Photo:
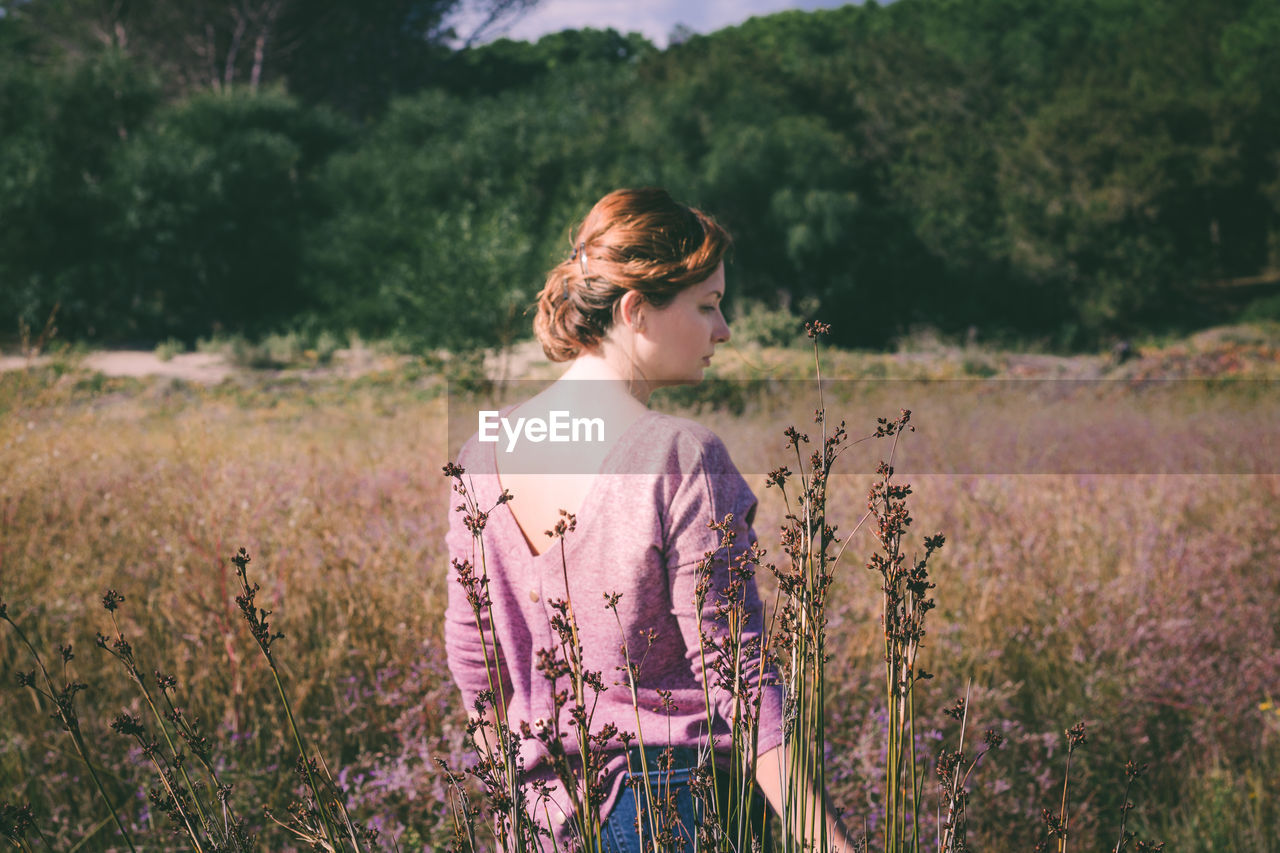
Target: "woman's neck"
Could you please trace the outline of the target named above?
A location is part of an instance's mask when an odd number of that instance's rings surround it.
[[[577,357],[561,377],[560,382],[572,382],[582,380],[593,382],[590,393],[594,395],[619,396],[625,395],[647,408],[653,387],[648,381],[640,377],[629,361],[621,359],[624,363],[620,364],[618,354],[607,349],[603,352],[585,352]]]

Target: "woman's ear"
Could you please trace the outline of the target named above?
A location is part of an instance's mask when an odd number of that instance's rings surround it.
[[[643,312],[642,307],[645,303],[644,297],[639,293],[633,290],[628,290],[619,300],[617,304],[618,320],[634,332],[642,331],[643,326]]]

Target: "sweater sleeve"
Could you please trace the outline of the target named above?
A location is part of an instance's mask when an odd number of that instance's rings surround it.
[[[708,432],[695,453],[683,453],[669,506],[666,542],[673,608],[688,651],[689,663],[696,677],[709,686],[716,713],[730,725],[735,714],[733,684],[754,703],[758,697],[760,706],[756,754],[767,752],[782,743],[782,692],[772,671],[762,665],[762,644],[764,640],[764,610],[754,578],[754,564],[740,562],[757,541],[752,525],[758,502],[718,438]],[[719,650],[730,636],[721,606],[736,601],[744,618],[740,630],[740,666],[736,670]],[[722,531],[709,526],[724,523],[729,515],[731,519]],[[706,591],[700,609],[697,604],[700,588]],[[739,702],[737,713],[741,716],[747,709]]]
[[[512,682],[501,649],[491,628],[491,608],[488,604],[487,580],[479,541],[468,528],[465,521],[468,510],[458,510],[459,505],[466,505],[463,495],[450,488],[449,521],[446,543],[450,559],[447,604],[444,623],[444,637],[448,665],[469,713],[473,711],[476,698],[482,691],[492,689],[498,704],[497,689],[509,701],[512,695]],[[464,474],[463,479],[470,491],[472,478]],[[491,508],[481,506],[482,512]]]

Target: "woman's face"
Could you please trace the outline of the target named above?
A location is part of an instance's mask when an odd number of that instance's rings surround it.
[[[725,289],[724,266],[722,262],[707,280],[682,290],[667,306],[659,309],[646,305],[640,309],[642,320],[635,342],[635,356],[641,370],[654,386],[696,383],[702,379],[704,369],[709,365],[716,346],[729,340],[730,332],[720,308]]]

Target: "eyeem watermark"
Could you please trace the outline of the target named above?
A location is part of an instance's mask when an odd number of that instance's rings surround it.
[[[536,417],[509,419],[501,416],[500,412],[495,410],[481,410],[478,414],[478,442],[497,443],[500,439],[500,430],[507,438],[506,452],[510,453],[521,438],[534,443],[546,441],[559,443],[576,442],[603,442],[605,434],[604,418],[571,418],[568,410],[550,410],[547,419]]]

